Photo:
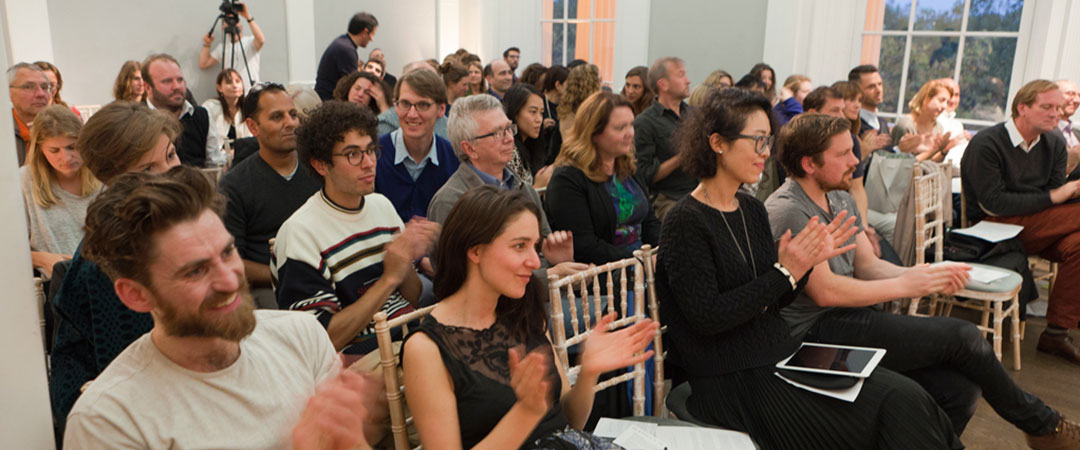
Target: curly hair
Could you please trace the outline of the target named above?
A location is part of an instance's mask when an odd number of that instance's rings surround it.
[[[727,141],[733,141],[741,134],[749,117],[757,111],[761,111],[769,118],[771,135],[779,127],[772,113],[772,106],[768,99],[761,95],[742,89],[713,89],[699,107],[692,109],[677,131],[676,139],[682,159],[682,170],[690,176],[703,179],[712,177],[717,173],[718,159],[710,144],[710,137],[714,134]]]
[[[390,96],[392,91],[388,87],[388,85],[372,73],[360,71],[356,71],[351,73],[340,79],[336,85],[332,95],[334,100],[348,102],[349,91],[359,78],[364,78],[370,81],[374,85],[380,85],[381,87],[387,104],[392,104],[393,100]],[[372,97],[366,106],[377,114],[380,112],[376,100]]]
[[[609,178],[601,169],[596,147],[592,138],[604,132],[615,109],[621,107],[633,108],[630,102],[620,95],[607,92],[600,91],[593,94],[582,103],[575,118],[575,122],[555,162],[556,166],[570,165],[579,169],[591,180],[597,182],[604,182]],[[637,171],[633,147],[631,145],[631,153],[615,158],[615,173],[621,181],[633,175]]]
[[[332,153],[334,145],[344,141],[344,135],[354,130],[363,136],[372,136],[373,144],[377,146],[378,135],[377,131],[378,121],[371,109],[353,103],[336,100],[331,100],[322,103],[308,114],[308,118],[296,130],[297,151],[299,159],[305,164],[312,174],[319,174],[310,163],[315,160],[321,161],[329,166],[333,166]]]
[[[152,285],[148,268],[159,250],[153,244],[153,235],[167,230],[180,223],[198,219],[207,209],[221,217],[224,213],[226,199],[218,192],[207,176],[197,169],[179,165],[160,175],[153,175],[137,172],[121,175],[91,203],[87,211],[85,227],[86,233],[81,253],[101,268],[111,279],[128,278],[148,286]]]
[[[566,89],[560,101],[557,109],[560,120],[577,111],[578,107],[591,95],[596,92],[601,90],[599,70],[597,66],[590,64],[582,64],[570,70],[566,83]]]
[[[548,68],[539,63],[531,63],[523,71],[519,81],[523,83],[529,84],[539,89],[543,87],[541,81]]]

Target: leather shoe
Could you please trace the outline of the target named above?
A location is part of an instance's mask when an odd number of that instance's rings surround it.
[[[1026,435],[1026,439],[1030,448],[1038,450],[1076,450],[1080,449],[1080,425],[1062,416],[1057,426],[1053,432],[1044,436],[1038,436]]]
[[[1038,351],[1062,357],[1074,363],[1080,363],[1080,350],[1068,334],[1050,334],[1044,331],[1040,336],[1037,347]]]

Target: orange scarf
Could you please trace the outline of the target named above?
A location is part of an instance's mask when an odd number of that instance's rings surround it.
[[[17,126],[18,132],[23,141],[29,143],[30,137],[30,131],[28,126],[22,122],[12,109],[13,118]]]

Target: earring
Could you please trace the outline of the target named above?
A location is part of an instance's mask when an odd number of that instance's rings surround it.
[[[723,151],[721,150],[716,150],[716,154],[718,155],[722,155],[723,153]]]

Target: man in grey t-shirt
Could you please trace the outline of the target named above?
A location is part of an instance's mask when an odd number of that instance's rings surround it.
[[[970,267],[959,263],[899,267],[877,258],[865,233],[857,233],[854,239],[856,249],[815,267],[802,295],[781,313],[796,334],[809,341],[883,348],[888,351],[881,365],[910,377],[926,389],[949,416],[957,433],[961,434],[972,414],[980,389],[985,400],[1004,418],[1028,434],[1029,443],[1038,448],[1045,447],[1046,442],[1076,446],[1076,438],[1060,432],[1074,426],[1037,398],[1020,390],[995,356],[992,347],[972,323],[947,317],[920,317],[888,314],[870,307],[897,298],[920,297],[935,293],[951,294],[966,284]],[[853,198],[846,192],[858,160],[852,153],[853,143],[846,119],[804,112],[782,128],[778,139],[779,159],[789,174],[788,181],[765,201],[774,236],[778,239],[788,229],[797,234],[814,215],[828,221],[844,210],[859,217]]]

